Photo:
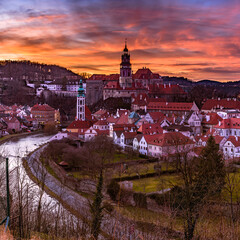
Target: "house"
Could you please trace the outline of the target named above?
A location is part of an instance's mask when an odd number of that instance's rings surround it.
[[[144,118],[146,122],[147,121],[149,123],[156,123],[164,119],[165,115],[161,112],[150,112],[146,114]]]
[[[157,157],[167,157],[168,155],[172,155],[177,153],[181,153],[190,151],[192,150],[194,146],[194,142],[190,139],[179,132],[167,132],[169,133],[164,133],[162,134],[158,137],[150,142],[149,141],[148,148],[148,152],[150,156]]]
[[[108,122],[105,120],[99,120],[93,124],[93,128],[96,130],[96,129],[101,130],[108,130],[109,128]]]
[[[231,136],[240,136],[240,118],[231,118],[227,119],[224,119],[216,125],[213,127],[216,131],[218,135],[226,137]]]
[[[202,112],[206,113],[224,109],[233,109],[240,110],[240,101],[239,101],[235,99],[226,98],[228,99],[223,99],[217,98],[219,99],[208,99],[203,105],[201,109]]]
[[[147,110],[147,106],[150,101],[152,102],[156,101],[154,102],[165,102],[167,101],[163,98],[149,98],[147,94],[145,93],[139,93],[139,95],[138,93],[136,97],[133,93],[132,97],[131,108],[133,111],[137,111],[141,110],[146,112]]]
[[[152,135],[144,135],[142,136],[140,141],[139,144],[139,153],[140,153],[144,155],[149,155],[148,146],[150,142],[157,138],[161,136],[163,134],[156,134]]]
[[[186,98],[187,94],[182,88],[182,87],[177,84],[173,84],[169,83],[170,84],[151,84],[149,87],[149,93],[148,93],[150,97],[160,97],[166,99],[166,101],[178,101],[182,99],[183,100]]]
[[[143,135],[142,134],[138,134],[134,137],[133,142],[133,150],[135,151],[139,151],[139,143]]]
[[[66,128],[68,132],[74,133],[78,133],[79,131],[79,130],[83,129],[84,131],[84,132],[88,129],[94,124],[90,121],[74,120],[76,121],[74,121]]]
[[[126,146],[132,146],[134,138],[137,134],[136,132],[123,132],[122,134],[121,132],[120,139],[120,145],[124,150]]]
[[[161,112],[165,114],[173,114],[173,113],[177,115],[184,115],[190,112],[190,111],[199,112],[199,110],[197,106],[194,102],[190,103],[184,102],[149,102],[147,109],[148,112]]]
[[[202,130],[201,132],[201,117],[199,113],[200,112],[192,111],[192,110],[189,112],[184,116],[183,115],[183,119],[180,124],[182,124],[182,125],[190,127],[192,129],[192,133],[195,135],[201,134]]]
[[[216,112],[222,119],[235,118],[240,118],[240,110],[234,109],[224,109],[220,110],[216,111]]]
[[[12,116],[3,118],[3,121],[6,123],[7,127],[7,131],[11,131],[15,133],[16,132],[20,132],[21,130],[21,123],[19,121],[16,117],[10,117]]]
[[[79,134],[83,136],[80,136],[81,139],[86,142],[86,141],[90,141],[91,140],[96,136],[98,135],[97,131],[94,129],[92,128],[94,127],[91,127],[87,129],[87,131],[86,129],[82,135],[80,130]]]
[[[192,128],[187,126],[182,125],[178,125],[174,124],[169,126],[164,126],[163,128],[164,132],[180,132],[187,137],[189,137],[193,135],[193,133],[192,135],[193,131]]]
[[[163,129],[160,124],[161,123],[146,123],[148,124],[143,124],[139,127],[137,131],[145,135],[147,134],[150,135],[156,134],[163,133]]]
[[[214,112],[211,112],[207,113],[204,117],[202,123],[204,133],[205,131],[206,133],[209,129],[213,129],[213,127],[221,122],[223,118],[218,114]]]
[[[223,145],[223,153],[224,157],[226,160],[238,158],[240,157],[240,137],[236,136],[230,136]]]
[[[38,104],[37,104],[32,107],[31,112],[33,118],[37,119],[38,123],[41,124],[45,124],[49,122],[54,122],[55,120],[55,109],[51,107],[47,104],[42,104],[44,105]]]
[[[137,130],[136,126],[133,124],[116,124],[114,125],[110,124],[109,127],[109,136],[114,138],[114,132],[119,132],[119,131],[123,132],[127,131],[128,132],[136,132]]]

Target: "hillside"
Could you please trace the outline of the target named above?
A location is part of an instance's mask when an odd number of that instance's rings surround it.
[[[54,65],[43,64],[35,62],[27,61],[16,61],[6,60],[4,61],[0,61],[0,78],[4,79],[8,79],[23,80],[38,81],[56,79],[56,78],[71,77],[78,76],[77,74],[72,72],[72,71],[60,66]]]

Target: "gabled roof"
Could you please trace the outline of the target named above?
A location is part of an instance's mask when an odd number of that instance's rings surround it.
[[[233,136],[229,136],[231,137],[228,137],[227,141],[230,141],[235,147],[239,147],[240,145],[240,138],[239,137],[237,138]]]
[[[149,114],[154,122],[155,122],[159,121],[163,119],[165,115],[161,112],[151,112],[147,113]]]
[[[133,79],[143,79],[141,80],[148,79],[160,79],[160,75],[157,73],[152,73],[152,71],[148,68],[141,68],[143,69],[138,69],[136,73],[134,74],[133,75]]]
[[[55,109],[51,107],[47,104],[42,104],[44,105],[38,104],[37,104],[33,106],[31,110],[32,111],[55,111]]]
[[[138,134],[135,132],[123,132],[123,134],[126,140],[127,139],[132,139]]]
[[[190,139],[179,132],[167,132],[169,133],[164,133],[160,135],[160,136],[149,143],[149,144],[153,145],[162,146],[176,146],[180,145],[193,144],[194,142]]]
[[[137,139],[138,142],[140,142],[141,138],[142,140],[143,134],[137,134],[134,139]]]
[[[67,128],[67,130],[74,129],[87,129],[91,127],[93,125],[91,121],[84,121],[80,120],[76,120],[72,122]]]
[[[203,105],[201,110],[205,110],[219,109],[223,108],[228,109],[236,109],[240,110],[240,101],[239,101],[235,99],[208,99]]]

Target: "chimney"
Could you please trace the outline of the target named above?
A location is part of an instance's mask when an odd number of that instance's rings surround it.
[[[221,126],[221,122],[219,120],[219,126]]]
[[[166,88],[166,84],[164,84],[164,88]]]
[[[238,141],[238,136],[235,136],[236,141]]]
[[[169,87],[171,87],[171,83],[169,83]]]

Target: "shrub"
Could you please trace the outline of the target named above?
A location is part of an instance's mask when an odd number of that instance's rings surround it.
[[[120,187],[118,183],[114,180],[113,179],[107,187],[107,192],[112,200],[115,201],[117,200],[117,197],[119,193],[120,189]]]

